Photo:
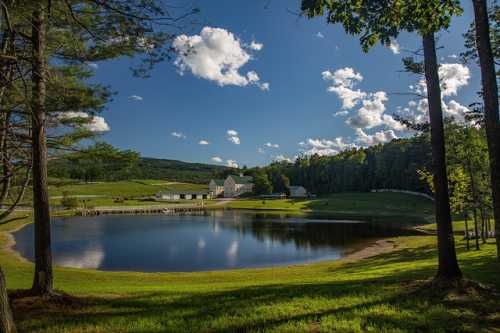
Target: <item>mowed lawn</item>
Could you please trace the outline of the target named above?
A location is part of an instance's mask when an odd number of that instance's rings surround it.
[[[237,209],[268,210],[303,213],[314,212],[326,214],[332,217],[351,219],[361,218],[370,220],[383,222],[389,220],[399,222],[428,223],[432,221],[433,217],[433,202],[429,199],[413,195],[398,193],[374,193],[355,192],[351,193],[339,193],[313,199],[297,199],[275,200],[252,199],[231,201],[228,206]]]
[[[49,187],[49,193],[53,196],[62,196],[65,191],[70,195],[96,195],[121,197],[128,196],[150,196],[155,194],[160,191],[180,190],[191,191],[195,191],[208,190],[208,186],[201,184],[195,184],[171,182],[160,180],[126,180],[128,181],[105,182],[86,183],[72,182],[52,182]]]
[[[436,273],[436,241],[434,235],[393,238],[395,248],[392,252],[357,261],[334,261],[274,268],[192,273],[149,273],[101,272],[90,270],[59,268],[55,270],[55,288],[80,298],[75,303],[56,304],[33,299],[15,300],[14,307],[16,320],[21,332],[265,332],[500,332],[500,297],[497,292],[500,287],[500,264],[496,261],[495,245],[491,243],[482,246],[480,251],[465,251],[463,241],[457,236],[457,246],[460,263],[466,276],[488,285],[490,289],[480,292],[473,290],[442,293],[426,286],[424,282]],[[5,249],[8,240],[6,231],[21,225],[26,221],[19,220],[0,226],[0,262],[7,275],[9,289],[29,288],[32,280],[32,265],[19,259]]]

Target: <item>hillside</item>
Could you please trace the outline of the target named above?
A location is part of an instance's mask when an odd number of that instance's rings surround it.
[[[139,179],[154,179],[188,183],[207,184],[215,174],[224,172],[228,167],[198,163],[193,163],[167,159],[145,158],[140,158],[132,165],[124,163],[120,161],[77,161],[61,158],[52,160],[49,162],[49,176],[56,178],[85,180],[86,181],[109,181]]]

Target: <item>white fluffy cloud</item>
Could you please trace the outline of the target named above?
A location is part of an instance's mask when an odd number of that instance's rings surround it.
[[[278,144],[270,143],[272,142],[268,142],[264,145],[267,147],[272,148],[279,148],[279,145]]]
[[[172,136],[179,139],[186,139],[186,135],[184,133],[175,131],[171,133]]]
[[[239,167],[238,163],[234,160],[226,160],[226,166],[233,168],[237,168]]]
[[[348,124],[355,128],[371,128],[382,125],[383,121],[382,116],[385,111],[385,103],[388,99],[386,93],[382,91],[380,91],[372,94],[369,94],[367,98],[362,101],[362,106],[353,117],[350,117],[347,121]]]
[[[179,36],[174,39],[173,46],[177,53],[177,57],[175,63],[182,75],[188,69],[194,75],[198,77],[217,82],[221,86],[229,85],[244,86],[251,84],[259,86],[263,90],[269,90],[269,83],[262,83],[254,71],[249,72],[244,76],[238,71],[252,59],[251,55],[245,50],[240,41],[230,32],[224,29],[209,27],[204,27],[199,35],[188,36],[184,34]],[[254,41],[247,48],[257,51],[263,49],[263,45]]]
[[[85,65],[95,70],[97,70],[99,66],[97,63],[91,62],[86,62]]]
[[[99,116],[91,116],[84,112],[65,112],[57,114],[57,118],[64,120],[65,119],[69,120],[78,118],[87,120],[87,122],[77,125],[92,132],[100,133],[110,131],[110,127],[109,126],[103,117]]]
[[[223,162],[222,158],[218,156],[215,156],[211,158],[211,161],[218,163],[222,163]]]
[[[342,69],[339,69],[332,73],[331,71],[327,70],[322,72],[322,76],[323,80],[328,81],[332,81],[332,85],[327,90],[334,93],[339,97],[342,102],[342,109],[351,109],[355,107],[358,102],[364,98],[367,94],[358,89],[356,90],[352,89],[356,83],[360,82],[364,79],[361,74],[356,72],[351,67],[347,67]]]
[[[239,135],[237,131],[233,129],[231,129],[227,131],[227,139],[234,144],[238,145],[240,144],[240,140]]]
[[[379,131],[371,135],[366,134],[361,128],[357,128],[356,131],[357,137],[356,141],[362,145],[368,146],[380,144],[389,142],[397,138],[393,130],[387,130]]]
[[[143,101],[143,97],[138,95],[132,95],[128,97],[130,98],[129,99],[136,101]]]
[[[439,70],[440,83],[442,90],[442,106],[444,117],[451,117],[458,122],[465,122],[465,116],[469,109],[454,100],[447,102],[447,97],[453,96],[457,95],[459,89],[469,84],[470,76],[470,71],[468,67],[458,63],[448,63],[440,65]],[[422,123],[430,121],[428,114],[429,108],[427,98],[422,98],[418,103],[414,101],[410,101],[407,106],[400,111],[406,118],[416,123]],[[408,87],[413,91],[425,97],[427,93],[426,81],[423,78],[414,86]]]
[[[333,140],[323,139],[314,139],[310,138],[303,142],[298,143],[302,147],[301,151],[306,155],[313,155],[328,156],[335,155],[344,150],[349,149],[356,148],[357,146],[351,143],[346,143],[342,137],[338,137]]]
[[[199,141],[199,145],[209,145],[209,142],[206,140],[203,139]]]
[[[259,43],[255,41],[252,41],[248,47],[253,50],[258,51],[262,50],[264,46],[262,43]]]
[[[279,162],[283,162],[285,161],[289,163],[293,163],[293,160],[292,159],[287,157],[283,155],[278,155],[274,157],[273,160]]]
[[[400,46],[397,41],[396,39],[392,38],[390,43],[389,45],[389,49],[395,54],[400,54]]]
[[[438,71],[440,80],[441,92],[443,97],[453,96],[457,95],[459,89],[463,87],[468,85],[470,78],[470,72],[469,68],[461,64],[457,63],[444,63],[446,64],[441,64]],[[415,87],[411,86],[409,88],[413,90],[417,93],[426,96],[427,92],[427,88],[425,79],[421,79]]]

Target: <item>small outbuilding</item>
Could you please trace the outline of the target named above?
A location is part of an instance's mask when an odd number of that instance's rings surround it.
[[[161,191],[156,194],[156,200],[176,201],[179,200],[196,200],[211,199],[212,197],[211,193],[202,191]]]
[[[290,193],[290,198],[304,198],[308,197],[308,193],[307,189],[302,186],[291,186],[289,187]]]

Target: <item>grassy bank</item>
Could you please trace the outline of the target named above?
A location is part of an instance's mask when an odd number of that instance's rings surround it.
[[[164,273],[160,274],[100,272],[91,270],[60,268],[55,269],[56,288],[81,297],[84,301],[71,304],[51,304],[33,300],[18,300],[14,303],[16,320],[22,332],[277,332],[497,332],[500,325],[500,297],[492,294],[465,295],[455,294],[442,295],[433,293],[413,281],[427,279],[435,273],[436,261],[435,237],[431,236],[394,237],[395,247],[392,252],[359,261],[339,261],[275,268],[193,273]],[[479,251],[465,251],[463,242],[458,241],[458,253],[461,266],[467,276],[500,289],[500,265],[495,260],[494,244],[487,244]],[[0,226],[0,261],[7,274],[8,287],[12,289],[28,288],[32,280],[32,265],[19,259],[5,249],[8,239],[5,232],[24,224],[27,220],[20,220]]]
[[[235,209],[244,209],[261,210],[280,211],[296,213],[308,213],[312,212],[322,214],[326,214],[332,217],[370,220],[381,221],[394,220],[398,222],[406,221],[416,223],[427,223],[432,220],[433,210],[433,202],[427,199],[417,196],[399,193],[357,193],[341,193],[315,199],[299,200],[288,199],[286,200],[264,200],[260,199],[238,200],[231,202],[228,206]]]

